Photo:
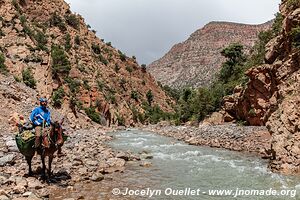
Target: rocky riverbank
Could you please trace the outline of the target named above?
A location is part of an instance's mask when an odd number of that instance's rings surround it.
[[[265,127],[249,126],[241,126],[233,124],[215,125],[203,125],[199,127],[187,126],[173,126],[165,125],[159,124],[161,125],[150,125],[146,127],[143,127],[143,129],[148,131],[152,131],[161,135],[174,138],[179,140],[184,141],[192,145],[203,145],[216,148],[224,148],[230,150],[253,153],[258,155],[264,158],[271,158],[271,151],[270,153],[271,146],[271,135]]]
[[[64,156],[55,158],[52,166],[54,175],[51,184],[41,181],[39,175],[41,163],[38,155],[33,160],[33,169],[36,174],[32,177],[27,177],[28,167],[24,157],[19,153],[14,140],[14,134],[0,135],[0,198],[1,200],[10,199],[48,199],[51,195],[53,191],[65,189],[71,191],[76,184],[83,184],[93,182],[99,182],[106,178],[111,179],[113,173],[122,172],[125,168],[125,162],[139,160],[139,156],[133,155],[128,152],[117,152],[104,144],[113,138],[104,133],[110,130],[89,129],[91,130],[80,130],[68,133],[70,137],[63,147]]]

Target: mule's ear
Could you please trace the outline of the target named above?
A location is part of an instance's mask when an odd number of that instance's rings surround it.
[[[60,122],[59,124],[62,125],[64,122],[65,117],[63,117]]]

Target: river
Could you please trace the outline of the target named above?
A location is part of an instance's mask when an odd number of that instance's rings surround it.
[[[53,199],[64,199],[65,197],[77,199],[84,196],[84,199],[115,200],[132,199],[187,200],[279,200],[300,199],[300,177],[292,176],[285,176],[271,172],[267,167],[267,161],[248,154],[201,146],[195,146],[150,132],[133,129],[108,133],[115,138],[108,145],[117,150],[124,151],[129,151],[143,155],[153,156],[152,159],[143,160],[139,162],[128,162],[124,173],[120,173],[109,175],[102,181],[98,183],[88,183],[75,185],[73,190],[68,191],[64,190],[58,193]],[[140,166],[141,163],[148,163],[151,162],[150,166]],[[119,195],[112,195],[113,191]]]
[[[253,156],[221,149],[189,145],[171,138],[161,136],[148,132],[131,129],[131,130],[118,132],[113,134],[115,138],[110,144],[113,148],[125,151],[128,150],[137,153],[145,151],[154,157],[150,161],[153,165],[147,168],[133,167],[135,171],[130,178],[139,185],[147,184],[142,189],[148,190],[148,194],[141,195],[141,188],[136,188],[129,185],[124,188],[120,188],[121,192],[125,193],[128,188],[141,196],[150,195],[149,189],[158,194],[153,196],[152,199],[199,199],[203,200],[220,199],[265,199],[300,199],[300,182],[298,177],[280,175],[270,172],[267,166],[267,161]],[[212,190],[232,190],[232,195],[209,195],[209,192],[215,192]],[[188,193],[187,188],[195,191],[199,188],[198,193],[194,194]],[[241,195],[234,198],[237,188]],[[179,190],[184,190],[185,194],[180,195]],[[257,195],[251,196],[259,191],[262,196]],[[271,195],[271,191],[276,192],[275,196]],[[298,193],[295,197],[296,189],[298,189]],[[280,193],[284,194],[289,193],[286,197]],[[170,194],[172,191],[174,195]]]

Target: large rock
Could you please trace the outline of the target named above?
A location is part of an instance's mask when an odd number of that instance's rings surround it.
[[[14,161],[15,155],[13,154],[10,154],[0,157],[0,167],[2,167],[6,165],[7,164],[12,164]]]

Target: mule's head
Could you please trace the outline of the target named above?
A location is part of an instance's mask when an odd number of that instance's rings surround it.
[[[51,128],[52,128],[50,136],[56,143],[57,144],[59,145],[63,143],[63,130],[62,125],[64,121],[64,117],[60,122],[57,121],[51,122]]]

